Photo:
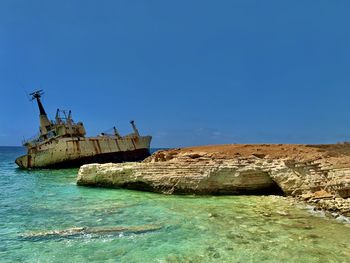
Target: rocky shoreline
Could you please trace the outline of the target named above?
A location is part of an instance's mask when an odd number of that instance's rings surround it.
[[[140,163],[98,164],[91,164],[82,166],[79,171],[77,181],[78,185],[134,189],[169,194],[200,194],[204,195],[233,194],[273,194],[289,196],[330,212],[350,217],[350,144],[320,145],[287,145],[283,144],[275,145],[264,144],[258,145],[215,145],[158,151]]]

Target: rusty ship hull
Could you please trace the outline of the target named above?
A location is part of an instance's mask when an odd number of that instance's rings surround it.
[[[84,164],[91,163],[121,162],[128,161],[136,161],[141,160],[150,155],[150,148],[151,136],[141,136],[134,122],[130,121],[134,133],[123,136],[120,135],[116,127],[113,127],[113,133],[102,133],[95,137],[85,137],[86,133],[85,128],[82,122],[74,122],[71,111],[57,109],[55,120],[49,120],[40,98],[44,94],[41,89],[31,93],[32,100],[36,100],[39,108],[39,119],[40,121],[39,134],[32,138],[23,142],[23,144],[27,149],[27,154],[19,157],[15,161],[20,168],[30,169],[31,168],[58,168],[77,167]]]
[[[150,148],[151,136],[113,138],[105,136],[97,137],[75,138],[65,138],[53,139],[35,147],[36,148],[29,149],[28,154],[18,157],[15,161],[18,166],[25,169],[32,168],[63,168],[78,167],[84,164],[91,163],[123,162],[128,161],[137,161],[142,160],[150,155]]]

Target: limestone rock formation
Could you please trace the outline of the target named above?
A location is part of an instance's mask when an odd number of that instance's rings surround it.
[[[298,197],[326,209],[350,216],[350,148],[349,144],[333,145],[228,145],[197,147],[162,151],[157,152],[141,163],[101,164],[91,164],[82,166],[79,171],[77,182],[80,185],[111,187],[119,187],[157,192],[170,194],[174,193],[181,194],[281,194]]]

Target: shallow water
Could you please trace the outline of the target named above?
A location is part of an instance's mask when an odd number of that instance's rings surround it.
[[[77,169],[25,171],[17,169],[13,162],[15,157],[24,152],[22,148],[0,148],[0,262],[189,262],[350,262],[350,225],[312,213],[305,207],[291,207],[285,198],[270,196],[219,196],[212,197],[180,196],[171,196],[126,190],[88,188],[76,186],[75,180]],[[70,236],[51,235],[31,236],[45,231],[70,229],[74,227],[85,227],[89,229],[98,229],[136,226],[145,227],[145,231],[136,231],[128,230],[97,233],[88,231]]]

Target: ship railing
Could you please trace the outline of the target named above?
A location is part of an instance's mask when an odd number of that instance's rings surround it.
[[[114,137],[116,137],[115,130],[115,128],[113,127],[100,133],[98,136]]]
[[[23,139],[22,141],[22,145],[28,144],[31,143],[37,143],[39,142],[40,134],[41,133],[36,133],[36,134],[28,138]]]
[[[98,136],[115,137],[116,137],[116,135],[111,133],[100,132],[102,133],[98,134]]]

